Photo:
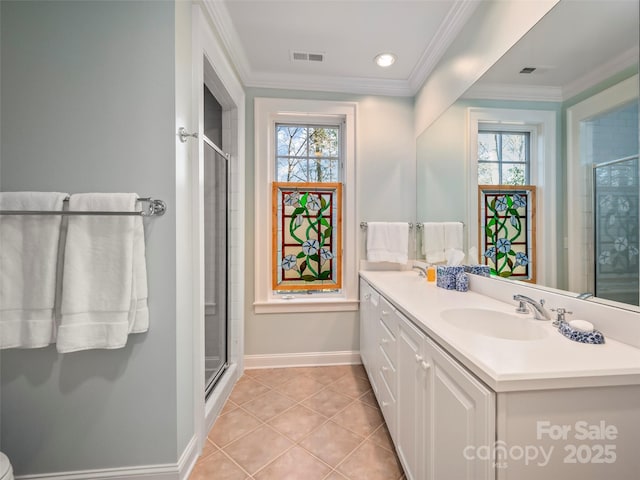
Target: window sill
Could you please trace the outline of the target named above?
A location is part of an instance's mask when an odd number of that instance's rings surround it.
[[[291,299],[272,299],[268,301],[257,301],[253,303],[255,314],[282,313],[297,313],[330,312],[357,311],[359,307],[359,301],[355,299],[334,298],[322,299],[293,298]]]

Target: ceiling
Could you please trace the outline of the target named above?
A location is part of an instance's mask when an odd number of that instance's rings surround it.
[[[418,89],[469,18],[478,4],[477,0],[214,0],[206,3],[243,82],[247,86],[401,95],[413,95]],[[386,69],[376,66],[373,57],[382,52],[391,52],[398,56],[395,64]],[[324,54],[323,62],[291,61],[292,51]]]
[[[415,95],[451,43],[471,17],[479,0],[210,0],[205,3],[245,86],[410,96]],[[562,0],[473,87],[470,95],[508,99],[510,91],[505,85],[518,86],[521,100],[523,87],[531,93],[531,100],[562,100],[578,88],[586,88],[582,79],[589,78],[595,84],[598,71],[604,77],[638,61],[638,0]],[[396,63],[386,70],[374,64],[373,58],[382,51],[397,54]],[[293,51],[323,54],[323,62],[292,61]],[[525,66],[538,67],[534,73],[526,76],[518,73]]]
[[[562,0],[489,70],[483,76],[465,97],[489,96],[495,98],[563,101],[628,67],[638,64],[639,48],[639,6],[637,0]],[[537,67],[532,74],[519,74],[522,67]]]

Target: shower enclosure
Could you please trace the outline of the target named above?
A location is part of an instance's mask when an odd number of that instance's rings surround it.
[[[639,213],[638,206],[640,194],[638,168],[638,101],[635,102],[594,117],[584,122],[583,131],[591,147],[585,150],[591,154],[589,159],[592,164],[593,226],[594,253],[593,258],[593,293],[597,297],[634,305],[640,305],[639,252]]]
[[[228,343],[228,241],[227,237],[228,225],[228,158],[221,149],[222,141],[222,108],[208,89],[204,87],[205,92],[204,139],[204,197],[205,309],[205,336],[204,340],[205,362],[205,395],[208,396],[228,365],[227,347]]]

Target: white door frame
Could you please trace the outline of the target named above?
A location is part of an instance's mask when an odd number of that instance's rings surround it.
[[[192,52],[193,130],[198,133],[198,139],[192,141],[193,226],[194,230],[193,280],[194,342],[193,348],[194,422],[198,453],[202,449],[208,432],[220,412],[236,381],[243,372],[244,344],[244,229],[245,96],[244,90],[224,49],[213,33],[206,17],[211,14],[198,3],[192,6]],[[228,237],[229,259],[228,286],[228,355],[229,367],[205,403],[204,319],[205,315],[204,274],[204,143],[202,139],[204,130],[204,98],[203,87],[206,84],[223,108],[223,150],[230,154],[229,169],[229,226]]]
[[[591,265],[584,260],[588,257],[589,239],[585,238],[588,226],[587,215],[592,214],[592,207],[585,204],[592,197],[588,190],[592,165],[583,163],[581,159],[580,138],[580,128],[581,122],[615,109],[639,97],[638,79],[637,74],[567,109],[567,195],[568,227],[567,236],[568,258],[568,290],[574,292],[585,292],[592,291],[592,287],[589,283]]]

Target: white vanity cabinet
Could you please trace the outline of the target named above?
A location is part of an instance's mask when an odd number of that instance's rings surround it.
[[[469,461],[462,456],[466,445],[491,445],[495,438],[495,394],[477,380],[431,340],[389,302],[380,295],[377,312],[366,306],[366,296],[375,291],[364,281],[361,286],[363,306],[361,310],[361,349],[365,366],[372,382],[377,384],[375,392],[408,480],[436,480],[448,478],[459,480],[486,480],[495,478],[494,464],[486,459]]]
[[[361,357],[392,438],[395,438],[397,418],[396,406],[397,370],[396,353],[398,324],[400,320],[396,309],[365,282],[361,280],[360,289],[360,320],[361,324],[360,333],[360,343]]]

